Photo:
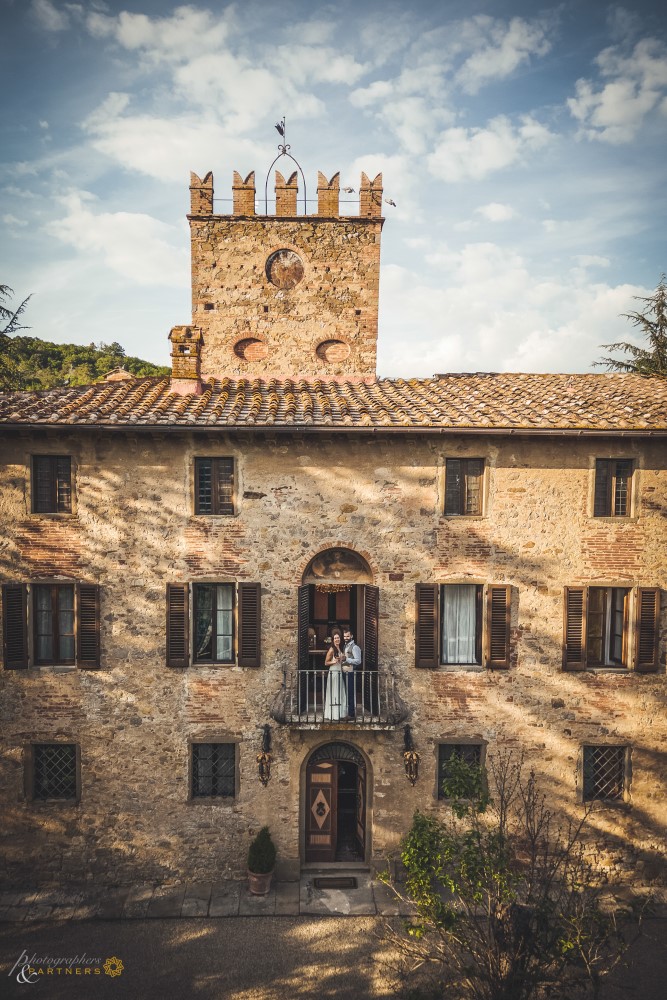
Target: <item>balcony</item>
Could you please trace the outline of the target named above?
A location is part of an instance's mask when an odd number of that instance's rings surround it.
[[[271,708],[271,716],[278,723],[301,729],[339,729],[343,730],[370,729],[394,729],[408,717],[407,708],[397,692],[395,676],[381,669],[373,670],[358,670],[354,671],[355,689],[355,718],[343,717],[347,707],[346,694],[338,695],[338,685],[335,679],[327,699],[327,685],[331,680],[328,669],[308,669],[284,673],[283,685]]]

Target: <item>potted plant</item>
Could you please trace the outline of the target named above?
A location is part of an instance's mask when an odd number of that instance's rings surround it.
[[[268,826],[264,826],[256,836],[249,847],[247,864],[248,870],[249,890],[251,894],[260,895],[265,895],[269,893],[276,857],[276,849],[269,832]]]

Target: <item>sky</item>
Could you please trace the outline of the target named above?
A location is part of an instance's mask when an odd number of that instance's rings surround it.
[[[315,198],[318,170],[358,190],[360,172],[384,174],[384,202],[378,374],[393,377],[423,377],[451,371],[586,372],[605,352],[599,345],[637,337],[623,313],[642,307],[632,296],[650,295],[666,266],[667,9],[646,0],[626,6],[578,0],[541,5],[533,0],[353,0],[170,4],[153,0],[104,3],[99,0],[0,0],[0,283],[13,287],[16,301],[32,294],[25,316],[31,335],[58,342],[119,342],[129,354],[167,365],[170,327],[190,322],[189,173],[213,171],[217,213],[231,212],[232,171],[255,172],[261,191],[280,139],[273,124],[285,115],[290,148],[305,172],[309,197]]]

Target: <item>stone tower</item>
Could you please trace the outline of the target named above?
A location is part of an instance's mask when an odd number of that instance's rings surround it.
[[[286,179],[275,171],[275,215],[256,214],[254,172],[244,179],[234,172],[232,215],[214,214],[212,173],[202,179],[191,173],[191,205],[192,327],[201,331],[201,376],[204,380],[223,377],[375,379],[378,312],[382,191],[381,174],[372,181],[362,173],[358,216],[339,215],[339,174],[328,180],[319,172],[316,214],[297,214],[297,172]]]

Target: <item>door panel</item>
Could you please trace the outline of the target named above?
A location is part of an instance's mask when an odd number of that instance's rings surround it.
[[[331,862],[335,861],[337,822],[337,762],[327,762],[308,766],[306,777],[306,834],[305,857],[306,862]]]
[[[366,768],[358,765],[357,770],[357,799],[356,832],[357,846],[360,852],[361,858],[365,861],[365,855],[366,839],[365,832],[366,778]]]

